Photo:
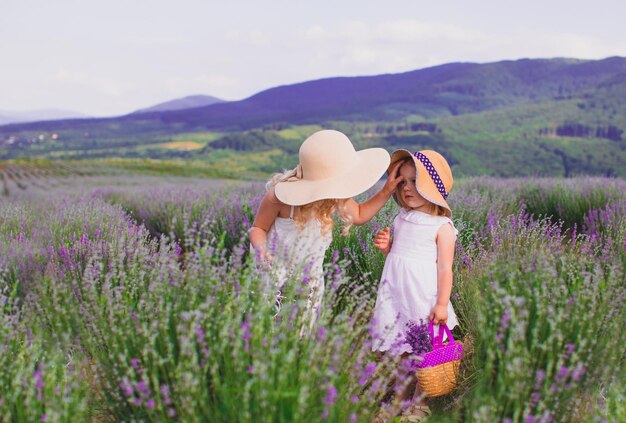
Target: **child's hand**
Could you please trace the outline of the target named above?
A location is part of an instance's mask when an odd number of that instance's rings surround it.
[[[448,307],[440,304],[436,304],[432,309],[428,319],[435,325],[440,324],[446,324],[448,319]]]
[[[390,234],[390,228],[386,227],[385,229],[381,230],[375,235],[374,242],[374,246],[378,249],[384,254],[386,255],[389,253],[391,245]]]
[[[401,181],[403,177],[398,174],[398,170],[403,163],[399,161],[391,170],[387,179],[384,186],[383,186],[382,190],[389,198],[395,191],[397,186]]]
[[[272,265],[273,256],[264,248],[260,253],[261,261],[261,263],[264,269],[267,270],[271,269]]]

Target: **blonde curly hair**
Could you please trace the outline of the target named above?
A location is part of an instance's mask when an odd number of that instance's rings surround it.
[[[346,203],[346,199],[321,199],[298,207],[300,212],[294,216],[294,220],[297,226],[301,228],[310,220],[315,219],[320,222],[322,234],[326,234],[332,231],[334,224],[333,215],[336,210],[343,225],[341,233],[346,236],[352,224],[352,218],[347,212]],[[271,190],[277,183],[285,181],[297,175],[297,167],[282,173],[277,173],[272,176],[266,184],[266,190]]]

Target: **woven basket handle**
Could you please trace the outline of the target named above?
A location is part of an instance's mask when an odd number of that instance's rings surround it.
[[[448,324],[439,325],[439,328],[437,337],[434,336],[434,326],[432,321],[429,322],[429,330],[431,337],[433,346],[443,345],[443,332],[447,335],[451,343],[456,342],[450,330],[447,325]]]

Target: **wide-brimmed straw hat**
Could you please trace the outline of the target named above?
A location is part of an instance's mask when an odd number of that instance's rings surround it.
[[[416,167],[416,188],[419,194],[427,200],[442,207],[447,211],[446,215],[451,216],[451,209],[447,202],[447,198],[453,184],[453,179],[451,170],[449,165],[443,156],[437,152],[432,150],[423,150],[412,153],[407,150],[401,149],[393,152],[391,158],[391,163],[388,169],[389,173],[397,162],[408,158],[412,159]],[[395,194],[394,199],[400,204]]]
[[[353,197],[365,191],[374,185],[387,170],[390,160],[389,152],[381,148],[372,148],[359,151],[355,151],[354,146],[346,135],[336,130],[321,130],[313,134],[304,141],[299,150],[299,164],[290,178],[275,185],[275,193],[277,198],[285,204],[297,206],[324,199],[344,199]]]

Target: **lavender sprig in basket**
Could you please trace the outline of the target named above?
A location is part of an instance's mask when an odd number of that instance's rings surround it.
[[[412,349],[412,353],[419,356],[431,351],[432,351],[432,337],[429,331],[428,324],[422,319],[420,319],[419,323],[414,321],[410,321],[406,324],[405,337],[405,341]]]
[[[434,328],[431,321],[427,326],[422,320],[419,324],[409,321],[405,335],[405,340],[413,349],[413,353],[420,356],[422,360],[418,363],[417,377],[420,390],[428,396],[433,397],[444,395],[450,392],[456,385],[456,380],[458,369],[463,353],[463,344],[455,340],[447,325],[440,325],[438,335],[434,337]],[[448,342],[444,343],[443,338],[444,332],[448,338]]]

